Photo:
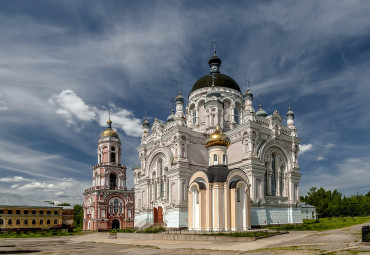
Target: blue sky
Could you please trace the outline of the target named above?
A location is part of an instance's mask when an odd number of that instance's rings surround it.
[[[136,149],[141,131],[141,122],[146,110],[149,117],[165,120],[171,111],[171,100],[180,88],[186,99],[196,79],[209,72],[208,61],[212,52],[211,40],[216,40],[218,55],[222,60],[221,72],[233,77],[245,92],[246,88],[245,78],[249,78],[256,100],[258,94],[263,93],[263,107],[270,115],[276,108],[284,118],[288,108],[288,97],[293,99],[292,107],[296,117],[295,121],[302,144],[299,159],[302,175],[300,193],[304,195],[313,186],[339,190],[346,195],[368,192],[370,185],[370,155],[369,151],[370,101],[370,1],[365,1],[119,1],[0,1],[0,191],[32,196],[41,200],[54,200],[81,204],[83,190],[91,186],[92,166],[96,164],[96,147],[100,132],[105,128],[109,107],[113,110],[113,126],[120,134],[123,147],[123,161],[127,166],[128,186],[132,187],[132,166],[139,164]],[[258,99],[253,106],[258,109]]]

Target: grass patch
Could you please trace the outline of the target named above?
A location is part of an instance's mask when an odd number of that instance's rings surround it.
[[[244,232],[226,233],[206,233],[201,235],[217,236],[221,236],[238,237],[264,237],[273,236],[279,233],[280,232],[262,231],[257,231],[253,232]]]
[[[148,228],[144,230],[137,232],[140,233],[160,233],[165,231],[165,228],[161,227],[162,228],[157,228],[151,229],[153,228]]]
[[[112,229],[108,231],[111,233],[132,233],[136,231],[132,228],[126,228],[124,229]]]
[[[297,225],[292,225],[272,226],[267,226],[266,228],[282,230],[289,231],[322,231],[326,230],[343,228],[365,223],[370,222],[370,216],[363,217],[347,217],[327,218],[323,218],[316,220],[304,220],[303,224]]]

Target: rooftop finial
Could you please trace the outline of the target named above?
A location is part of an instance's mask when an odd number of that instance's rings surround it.
[[[213,47],[214,56],[216,56],[216,42],[217,41],[213,40],[212,39]]]
[[[288,99],[289,105],[289,110],[291,110],[291,105],[292,99],[290,98]]]
[[[112,122],[110,118],[111,111],[110,107],[108,111],[109,113],[109,115],[107,123],[108,127],[109,128],[113,128],[111,126]]]
[[[246,79],[247,89],[250,90],[250,82],[249,78]]]

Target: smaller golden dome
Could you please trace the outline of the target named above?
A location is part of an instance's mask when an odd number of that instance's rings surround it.
[[[112,122],[109,117],[107,122],[108,128],[105,130],[101,132],[100,137],[100,138],[108,136],[113,137],[119,138],[119,135],[117,131],[113,129],[112,128],[111,126]]]
[[[113,137],[119,138],[119,135],[117,131],[111,128],[107,128],[106,130],[102,131],[100,136],[101,138],[104,137],[108,136]]]
[[[219,126],[217,126],[215,132],[214,132],[210,135],[206,141],[206,147],[208,148],[214,146],[224,146],[229,147],[230,143],[230,138],[219,130]]]

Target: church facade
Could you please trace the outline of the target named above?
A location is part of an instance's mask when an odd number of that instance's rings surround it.
[[[227,158],[227,169],[232,170],[244,172],[245,184],[244,190],[248,195],[248,204],[252,208],[248,211],[250,222],[243,228],[255,225],[282,224],[287,223],[302,223],[302,218],[299,200],[299,185],[301,176],[297,158],[300,140],[297,136],[297,131],[294,125],[294,114],[290,107],[287,113],[287,125],[283,125],[283,119],[276,109],[270,116],[263,110],[261,104],[257,112],[253,106],[253,95],[249,89],[243,94],[238,84],[230,77],[220,72],[221,61],[214,50],[214,54],[209,61],[210,73],[197,80],[193,86],[186,107],[181,93],[176,96],[176,109],[167,119],[166,124],[154,118],[151,129],[148,121],[144,119],[141,143],[138,149],[141,165],[133,168],[135,197],[135,227],[142,227],[148,224],[158,223],[170,228],[189,227],[189,217],[194,217],[188,213],[193,181],[191,177],[195,172],[200,171],[206,173],[209,169],[211,160],[217,165],[223,165]],[[225,155],[215,158],[210,158],[209,152],[205,145],[208,137],[215,132],[217,126],[230,140],[230,144]]]
[[[92,179],[92,187],[84,191],[83,214],[84,212],[83,231],[91,231],[128,228],[133,228],[134,224],[134,192],[131,190],[127,190],[126,183],[126,166],[121,163],[121,144],[119,134],[112,127],[112,121],[109,119],[107,123],[108,125],[107,129],[102,132],[99,139],[97,152],[98,156],[98,164],[93,167]]]

